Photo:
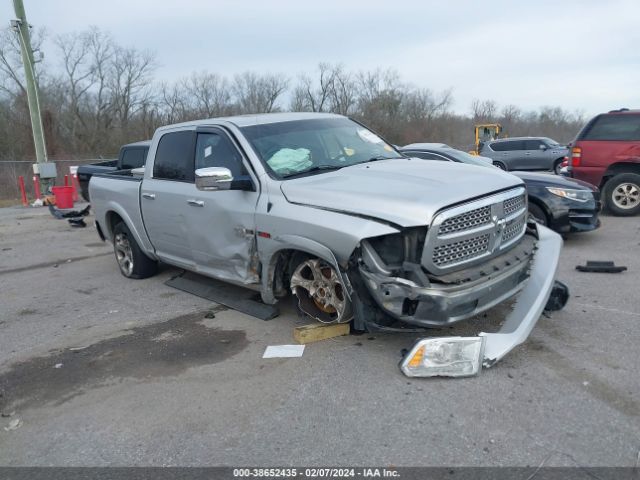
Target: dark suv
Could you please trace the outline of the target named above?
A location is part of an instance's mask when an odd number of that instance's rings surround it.
[[[640,110],[621,109],[598,115],[581,130],[572,144],[568,170],[570,176],[600,186],[604,203],[614,215],[629,216],[640,212]]]
[[[482,156],[491,158],[494,165],[505,170],[552,170],[559,175],[563,159],[568,152],[566,147],[547,137],[514,137],[495,140],[484,143],[479,153]]]

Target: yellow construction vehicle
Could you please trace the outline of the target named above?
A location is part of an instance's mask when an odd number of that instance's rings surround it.
[[[483,144],[488,141],[494,140],[501,137],[502,130],[502,126],[496,123],[494,124],[479,124],[475,125],[475,146],[474,150],[469,152],[473,155],[479,155]]]

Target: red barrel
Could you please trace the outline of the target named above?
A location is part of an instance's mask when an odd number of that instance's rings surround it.
[[[53,186],[51,189],[56,199],[56,204],[57,208],[62,209],[70,209],[74,207],[73,198],[73,187],[69,186]]]

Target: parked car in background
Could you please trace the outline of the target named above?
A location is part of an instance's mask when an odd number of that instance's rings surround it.
[[[120,148],[118,159],[91,164],[82,165],[78,167],[77,175],[80,186],[81,194],[86,201],[90,201],[89,192],[89,183],[91,178],[94,174],[107,173],[122,170],[130,170],[135,168],[139,168],[145,165],[146,157],[149,149],[150,141],[143,141],[125,145]]]
[[[560,174],[561,164],[568,151],[567,147],[547,137],[514,137],[493,140],[484,143],[480,151],[480,156],[491,158],[494,164],[500,168],[507,171],[518,170],[545,170]]]
[[[600,210],[600,193],[597,187],[581,181],[561,176],[529,172],[511,172],[523,180],[527,188],[529,214],[539,223],[561,233],[578,232],[583,232],[597,229],[601,225],[597,214]],[[431,147],[420,146],[434,144],[412,144],[398,149],[403,153],[409,156],[430,160],[451,161],[486,167],[494,168],[490,158],[471,155],[465,152],[451,148]]]
[[[211,119],[161,127],[155,132],[142,177],[125,172],[96,175],[89,184],[99,236],[113,242],[116,262],[125,278],[143,278],[155,274],[158,260],[261,292],[264,303],[272,304],[292,293],[304,314],[326,323],[353,321],[355,330],[402,329],[409,325],[434,328],[451,325],[517,296],[516,308],[506,317],[503,331],[447,340],[437,363],[421,362],[406,366],[406,375],[470,375],[477,364],[491,365],[527,337],[551,297],[566,299],[566,288],[553,288],[562,239],[549,229],[528,221],[524,185],[520,179],[494,168],[482,169],[462,164],[426,162],[406,157],[364,126],[340,115],[312,113],[278,113]],[[460,356],[467,353],[474,364]]]
[[[588,122],[572,143],[568,170],[570,176],[599,186],[603,193],[604,204],[614,215],[625,216],[635,215],[640,212],[640,110],[621,109],[598,115]]]

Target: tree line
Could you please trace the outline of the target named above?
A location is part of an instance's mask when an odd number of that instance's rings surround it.
[[[158,66],[154,53],[118,44],[108,32],[93,27],[85,31],[54,36],[52,59],[36,64],[48,155],[53,159],[110,157],[125,143],[150,138],[158,126],[184,121],[237,114],[288,111],[334,112],[352,117],[371,127],[391,142],[400,145],[420,141],[444,142],[459,148],[470,149],[473,143],[473,125],[482,122],[500,122],[509,136],[532,135],[549,136],[561,142],[569,142],[584,123],[583,115],[555,107],[542,107],[535,111],[525,111],[513,105],[500,106],[493,100],[475,99],[467,114],[453,112],[453,91],[437,91],[408,84],[396,70],[351,71],[340,64],[320,63],[313,72],[297,74],[246,72],[231,76],[209,71],[196,71],[170,83],[153,80]],[[9,29],[0,32],[0,160],[33,160],[34,152],[18,39],[13,31]],[[40,49],[45,36],[43,30],[32,33],[35,50]]]

